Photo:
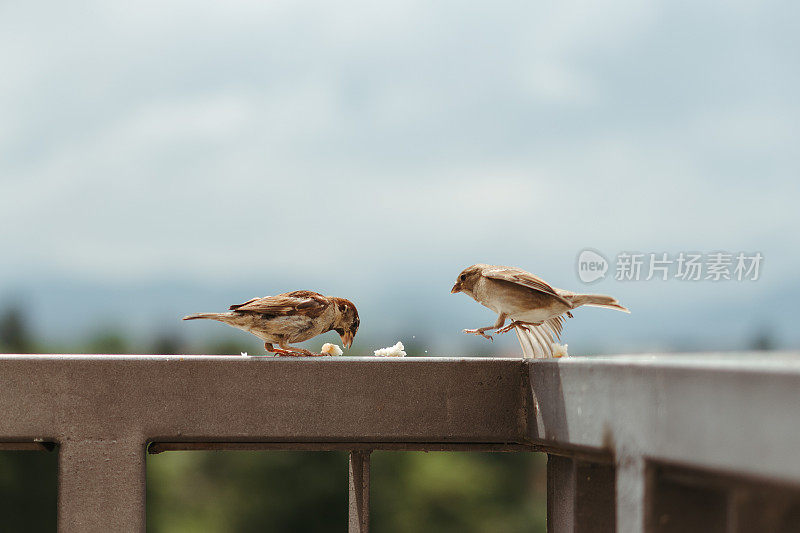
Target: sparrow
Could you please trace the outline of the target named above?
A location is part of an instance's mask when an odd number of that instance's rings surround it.
[[[339,334],[345,347],[350,347],[360,324],[358,312],[354,304],[347,299],[322,295],[313,291],[299,290],[277,295],[251,299],[241,304],[231,305],[228,312],[220,313],[200,313],[187,316],[182,320],[208,319],[216,320],[251,333],[264,341],[266,350],[277,355],[296,356],[313,356],[324,355],[300,348],[291,347],[287,344],[305,341],[321,334],[332,330]],[[272,344],[277,344],[280,348],[274,348]]]
[[[487,339],[493,339],[484,333],[492,329],[501,334],[515,328],[524,353],[536,357],[550,357],[554,354],[552,346],[554,339],[560,339],[564,317],[572,318],[571,310],[583,305],[602,307],[631,313],[612,296],[593,294],[579,294],[553,287],[539,277],[518,268],[484,264],[475,264],[461,271],[450,293],[463,292],[484,306],[499,314],[495,325],[474,329],[465,329],[464,333],[479,335]],[[503,328],[507,318],[512,322]]]

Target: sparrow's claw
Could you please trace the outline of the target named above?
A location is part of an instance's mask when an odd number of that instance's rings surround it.
[[[304,354],[294,351],[281,349],[279,348],[275,348],[271,350],[275,355],[276,356],[293,356],[295,357],[304,355]]]
[[[496,330],[496,333],[501,334],[505,333],[515,328],[519,328],[523,330],[529,331],[532,327],[537,326],[541,326],[542,322],[535,323],[531,323],[518,321],[512,321],[511,323],[503,327]]]
[[[473,334],[478,335],[482,337],[491,341],[493,341],[493,337],[485,334],[484,332],[479,329],[464,329],[463,332],[469,334]]]
[[[522,324],[517,322],[513,322],[508,325],[504,327],[500,328],[495,331],[496,334],[501,334],[505,333],[518,326]]]
[[[301,357],[312,356],[324,356],[328,354],[311,352],[311,351],[300,348],[295,348],[290,350],[277,348],[270,350],[277,356]]]
[[[325,356],[330,354],[312,352],[308,350],[299,350],[301,355],[306,356],[312,357],[319,356]]]

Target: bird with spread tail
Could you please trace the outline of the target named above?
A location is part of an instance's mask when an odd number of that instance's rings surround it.
[[[321,334],[332,330],[339,334],[345,347],[350,347],[360,324],[358,312],[354,304],[347,299],[322,295],[313,291],[298,290],[277,295],[251,299],[241,304],[231,305],[229,312],[219,313],[200,313],[187,316],[182,320],[208,319],[216,320],[253,334],[265,342],[265,349],[277,355],[296,356],[311,356],[324,355],[288,345],[290,343],[302,342]],[[274,348],[272,344],[277,344],[279,348]]]
[[[537,276],[518,268],[484,264],[475,264],[461,271],[450,293],[463,292],[481,304],[499,314],[495,325],[473,329],[465,329],[464,333],[475,334],[493,340],[485,331],[494,330],[499,334],[515,329],[525,356],[540,357],[553,357],[553,343],[560,338],[563,326],[564,316],[572,318],[571,310],[584,305],[608,308],[630,313],[628,309],[624,307],[612,296],[594,294],[579,294],[553,287]],[[512,320],[508,326],[503,327],[507,319]]]

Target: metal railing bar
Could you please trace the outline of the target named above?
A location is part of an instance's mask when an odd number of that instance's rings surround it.
[[[540,451],[537,446],[521,443],[479,443],[460,442],[456,443],[434,442],[427,443],[399,442],[363,442],[359,443],[347,442],[152,442],[148,447],[148,454],[157,454],[170,451],[264,451],[270,450],[295,451],[411,451],[438,452],[454,451],[461,452],[511,452]]]
[[[349,533],[368,533],[369,527],[370,483],[370,450],[358,450],[349,452],[349,529]]]
[[[383,451],[461,452],[537,452],[600,463],[612,463],[614,459],[611,451],[569,446],[553,446],[529,443],[507,442],[503,443],[469,442],[361,442],[357,443],[351,442],[173,442],[151,442],[147,448],[149,455],[172,451],[267,451],[271,450],[290,451],[362,451],[370,450]]]

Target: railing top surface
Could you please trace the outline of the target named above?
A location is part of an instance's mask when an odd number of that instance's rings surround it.
[[[162,355],[132,354],[0,354],[0,366],[5,361],[79,361],[84,363],[124,361],[158,365],[165,362],[171,362],[231,365],[300,365],[304,367],[320,365],[366,365],[380,367],[396,365],[446,366],[456,364],[485,365],[489,367],[497,365],[535,365],[543,369],[552,366],[568,371],[582,368],[607,369],[633,369],[653,375],[668,371],[691,372],[701,372],[713,380],[713,373],[734,373],[800,376],[800,352],[708,352],[660,354],[654,353],[574,356],[557,359],[526,359],[519,357],[481,357],[477,356],[455,357],[434,356],[414,357],[336,356],[300,357],[277,357],[261,355]]]
[[[286,358],[227,356],[130,356],[73,354],[69,355],[13,355],[0,357],[0,440],[13,441],[83,439],[91,440],[131,438],[142,443],[150,441],[227,442],[420,442],[503,443],[524,441],[523,388],[526,378],[521,359],[347,358],[336,357]]]
[[[556,364],[561,365],[634,367],[642,369],[656,369],[717,370],[749,372],[770,372],[800,374],[800,352],[765,352],[753,351],[751,352],[700,352],[659,354],[655,353],[583,356],[554,359],[536,360],[544,364]]]
[[[0,354],[0,361],[7,359],[35,359],[138,360],[161,361],[170,360],[279,361],[371,361],[378,362],[395,361],[410,362],[497,361],[521,361],[548,364],[609,364],[620,365],[629,364],[655,366],[685,366],[689,367],[708,366],[733,366],[745,368],[757,368],[763,365],[774,367],[784,366],[800,368],[800,351],[743,351],[735,352],[638,353],[628,354],[575,355],[561,358],[539,359],[522,358],[521,356],[415,356],[399,357],[363,355],[300,357],[273,356],[262,354],[237,355],[157,354],[84,354],[78,353]]]
[[[474,356],[459,357],[429,356],[422,357],[362,356],[330,356],[296,357],[261,355],[199,355],[195,354],[187,355],[172,354],[168,355],[134,354],[0,354],[0,363],[4,360],[83,360],[87,361],[104,360],[165,361],[255,361],[307,362],[374,362],[378,363],[389,362],[432,362],[447,363],[467,361],[523,361],[522,357],[496,357]]]

